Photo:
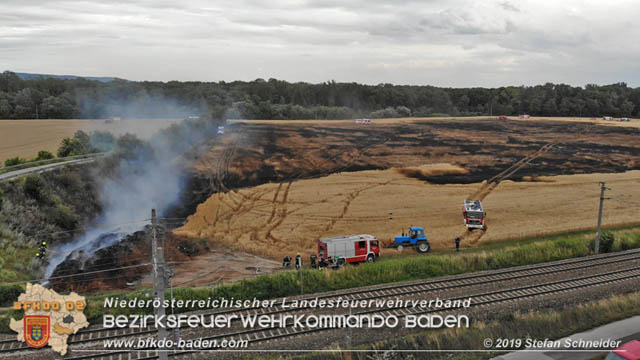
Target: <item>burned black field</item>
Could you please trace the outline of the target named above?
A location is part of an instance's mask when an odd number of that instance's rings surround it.
[[[467,169],[467,174],[431,176],[422,179],[431,183],[475,183],[491,178],[522,158],[548,144],[554,144],[551,148],[511,175],[510,179],[516,181],[526,177],[595,173],[609,173],[640,169],[640,133],[639,129],[597,125],[590,123],[546,121],[520,121],[487,119],[468,121],[427,121],[404,124],[378,124],[362,125],[338,123],[334,125],[264,124],[234,124],[232,132],[226,139],[216,139],[199,149],[202,153],[195,155],[195,177],[224,177],[225,186],[229,188],[252,186],[275,181],[279,182],[323,176],[337,172],[413,166],[437,163],[452,163]],[[221,154],[230,148],[234,154],[225,157],[223,171],[217,165]]]

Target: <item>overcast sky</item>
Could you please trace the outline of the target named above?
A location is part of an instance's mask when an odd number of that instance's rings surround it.
[[[182,1],[152,0],[123,1],[0,0],[0,70],[23,72],[119,77],[134,80],[179,80],[226,81],[276,78],[291,81],[321,82],[333,79],[339,82],[425,84],[448,87],[526,85],[554,82],[583,86],[588,83],[606,84],[623,81],[634,87],[640,86],[640,2],[633,0],[570,0],[493,1],[439,0],[412,1],[344,0],[299,1],[289,0]]]

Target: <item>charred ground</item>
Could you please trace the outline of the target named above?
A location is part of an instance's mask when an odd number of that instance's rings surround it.
[[[593,173],[609,173],[640,169],[640,145],[637,141],[640,129],[596,125],[592,123],[545,121],[524,122],[520,121],[487,119],[468,121],[425,121],[402,124],[382,124],[362,125],[338,123],[334,125],[318,124],[265,124],[243,123],[233,124],[231,134],[215,138],[193,150],[188,156],[194,163],[189,192],[179,212],[186,215],[192,213],[198,205],[214,192],[272,182],[283,182],[323,176],[338,172],[392,168],[438,163],[456,164],[468,170],[468,174],[454,174],[422,177],[422,180],[438,184],[456,183],[465,184],[480,182],[496,175],[515,162],[546,144],[553,143],[554,147],[512,175],[510,179],[517,180],[528,177]]]

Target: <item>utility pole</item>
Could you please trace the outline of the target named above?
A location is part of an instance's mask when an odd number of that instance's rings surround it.
[[[160,306],[154,308],[154,315],[160,317],[165,315],[165,308],[163,307],[165,298],[165,269],[163,249],[162,247],[158,247],[157,238],[157,225],[156,210],[152,208],[152,253],[153,275],[154,300],[160,300]],[[161,326],[158,330],[158,340],[165,344],[167,340],[167,330]],[[167,352],[157,348],[159,360],[167,360],[168,356]]]
[[[171,268],[167,268],[166,274],[167,274],[168,281],[170,286],[170,291],[171,305],[172,303],[171,310],[171,315],[174,315],[173,298],[174,300],[173,293],[173,286],[172,281],[174,274]],[[174,342],[176,348],[177,348],[180,338],[180,331],[179,327],[176,327],[173,332]],[[175,349],[174,352],[175,354]]]
[[[601,227],[603,210],[604,194],[605,190],[610,190],[612,189],[606,187],[604,182],[600,182],[601,190],[599,206],[598,220],[597,225],[597,232],[595,242],[595,248],[594,250],[596,254],[599,253],[599,248],[601,233]]]

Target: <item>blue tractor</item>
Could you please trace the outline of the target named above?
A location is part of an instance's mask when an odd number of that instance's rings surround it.
[[[395,248],[399,251],[402,251],[406,247],[414,247],[417,252],[422,253],[426,253],[430,251],[430,245],[424,233],[424,229],[420,227],[410,227],[408,234],[405,235],[404,233],[400,236],[396,236],[394,241],[391,247]]]

